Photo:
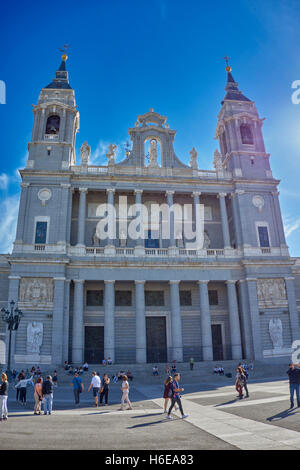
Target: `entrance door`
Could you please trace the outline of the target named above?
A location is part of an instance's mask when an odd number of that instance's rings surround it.
[[[84,356],[85,360],[90,364],[101,364],[104,357],[104,326],[85,326],[85,352]]]
[[[147,349],[147,362],[152,363],[167,362],[167,352],[166,329],[166,317],[146,317],[146,327]]]
[[[223,350],[222,333],[222,329],[221,324],[212,324],[211,327],[212,333],[213,353],[213,360],[223,360]]]

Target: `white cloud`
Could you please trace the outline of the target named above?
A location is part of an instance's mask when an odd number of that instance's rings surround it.
[[[291,217],[286,217],[284,221],[284,229],[286,238],[288,238],[293,232],[297,231],[300,227],[300,218],[296,219],[294,219]]]
[[[0,253],[8,253],[12,251],[13,243],[15,239],[18,213],[19,203],[19,194],[15,194],[7,197],[0,202],[1,223],[0,240]]]
[[[2,173],[1,175],[0,173],[0,189],[5,190],[7,189],[9,182],[9,178],[7,174],[6,173]]]

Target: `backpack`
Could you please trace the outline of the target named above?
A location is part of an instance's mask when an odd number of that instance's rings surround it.
[[[174,392],[174,387],[173,383],[170,383],[170,386],[168,394],[169,398],[173,398]]]

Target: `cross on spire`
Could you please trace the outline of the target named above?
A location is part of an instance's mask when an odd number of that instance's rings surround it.
[[[231,59],[231,58],[227,56],[224,56],[223,58],[226,62],[227,68],[229,65],[228,61]]]

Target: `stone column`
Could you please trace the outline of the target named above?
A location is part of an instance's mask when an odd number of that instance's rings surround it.
[[[202,360],[213,360],[212,332],[211,327],[211,320],[209,300],[208,293],[208,280],[202,280],[197,282],[199,286],[200,304],[200,318],[201,332],[202,354]]]
[[[169,212],[170,233],[170,239],[169,248],[173,248],[176,247],[175,237],[174,230],[174,214],[173,210]],[[168,190],[167,192],[166,190],[167,199],[167,203],[169,207],[169,211],[173,205],[173,196],[175,192],[173,191]]]
[[[115,223],[114,218],[114,214],[110,207],[113,208],[114,206],[114,197],[115,189],[111,188],[108,188],[107,191],[107,198],[108,210],[108,214],[109,224],[113,224]],[[113,247],[114,249],[114,241],[112,237],[108,236],[107,241],[107,247]]]
[[[57,365],[61,365],[63,362],[63,336],[64,314],[64,299],[65,277],[59,278],[54,278],[54,294],[53,305],[52,328],[52,364]]]
[[[44,136],[46,131],[45,126],[46,128],[45,115],[45,108],[42,108],[41,112],[39,114],[39,126],[37,140],[40,141],[44,140]]]
[[[115,299],[114,288],[115,280],[104,280],[105,287],[104,298],[104,357],[106,358],[110,357],[114,363],[115,359]]]
[[[222,227],[223,238],[224,244],[224,248],[230,248],[230,239],[228,221],[227,215],[226,204],[225,199],[226,193],[219,193],[218,196],[220,204],[220,208]]]
[[[67,244],[70,244],[71,238],[72,217],[72,215],[73,197],[74,189],[72,188],[69,189],[68,202],[67,222],[66,229],[66,240]]]
[[[63,109],[63,114],[60,125],[59,134],[59,141],[61,142],[65,142],[65,137],[66,119],[66,111],[67,110]]]
[[[293,277],[286,277],[285,280],[286,290],[288,302],[289,310],[290,324],[292,336],[293,341],[298,340],[300,340],[299,314],[297,308],[296,298],[295,293],[295,288],[294,284],[295,278]]]
[[[259,313],[257,293],[257,286],[255,278],[247,278],[246,283],[248,295],[249,309],[251,325],[253,343],[253,347],[254,355],[253,359],[262,359],[263,357],[262,347],[261,340],[261,333]]]
[[[66,245],[67,232],[67,228],[69,220],[68,218],[69,212],[68,210],[69,206],[69,194],[71,185],[69,184],[61,184],[61,201],[59,215],[59,219],[57,239],[57,243],[59,244]]]
[[[242,234],[241,225],[238,212],[237,203],[238,203],[236,194],[233,191],[230,196],[231,200],[232,214],[233,218],[234,232],[235,234],[236,248],[238,248],[242,246],[242,240],[241,238]]]
[[[239,314],[237,300],[235,283],[237,282],[229,279],[227,282],[226,280],[229,313],[230,333],[231,341],[232,359],[242,359],[241,337],[240,326]]]
[[[239,280],[238,284],[240,305],[241,317],[241,326],[243,334],[244,343],[245,351],[245,355],[247,359],[252,359],[254,356],[253,347],[253,343],[251,327],[251,321],[250,317],[248,295],[247,288],[245,280]]]
[[[72,358],[72,362],[75,364],[82,364],[83,360],[83,346],[84,348],[83,339],[84,335],[83,328],[83,310],[84,288],[84,280],[74,279],[74,296],[73,319]]]
[[[146,363],[146,329],[145,306],[145,299],[144,288],[145,280],[136,280],[135,283],[136,308],[136,363]]]
[[[21,190],[20,202],[19,207],[18,219],[16,235],[15,244],[24,242],[23,238],[24,228],[26,216],[26,212],[28,196],[28,188],[30,184],[22,182],[20,185],[22,189]]]
[[[80,196],[79,206],[78,219],[78,237],[77,246],[81,246],[81,247],[85,246],[85,233],[86,211],[86,196],[88,191],[87,188],[79,188]]]
[[[171,360],[175,360],[178,362],[183,362],[182,335],[182,327],[180,307],[179,286],[180,281],[176,280],[170,280],[170,291],[171,313],[171,321],[172,343],[172,356]]]
[[[8,304],[4,307],[10,311],[10,307],[9,303],[14,300],[17,306],[19,295],[19,286],[21,277],[12,275],[8,277],[9,281]],[[11,340],[11,368],[15,362],[14,359],[16,344],[16,339],[17,331],[12,331]],[[5,340],[6,344],[6,352],[5,350],[6,364],[8,360],[9,338],[9,331],[6,325],[6,336]],[[21,322],[24,322],[25,318],[24,316],[21,320]]]
[[[69,325],[70,303],[70,280],[66,278],[65,282],[64,299],[64,304],[63,325],[63,349],[62,353],[63,359],[62,357],[63,362],[67,360],[68,360],[69,352]]]

